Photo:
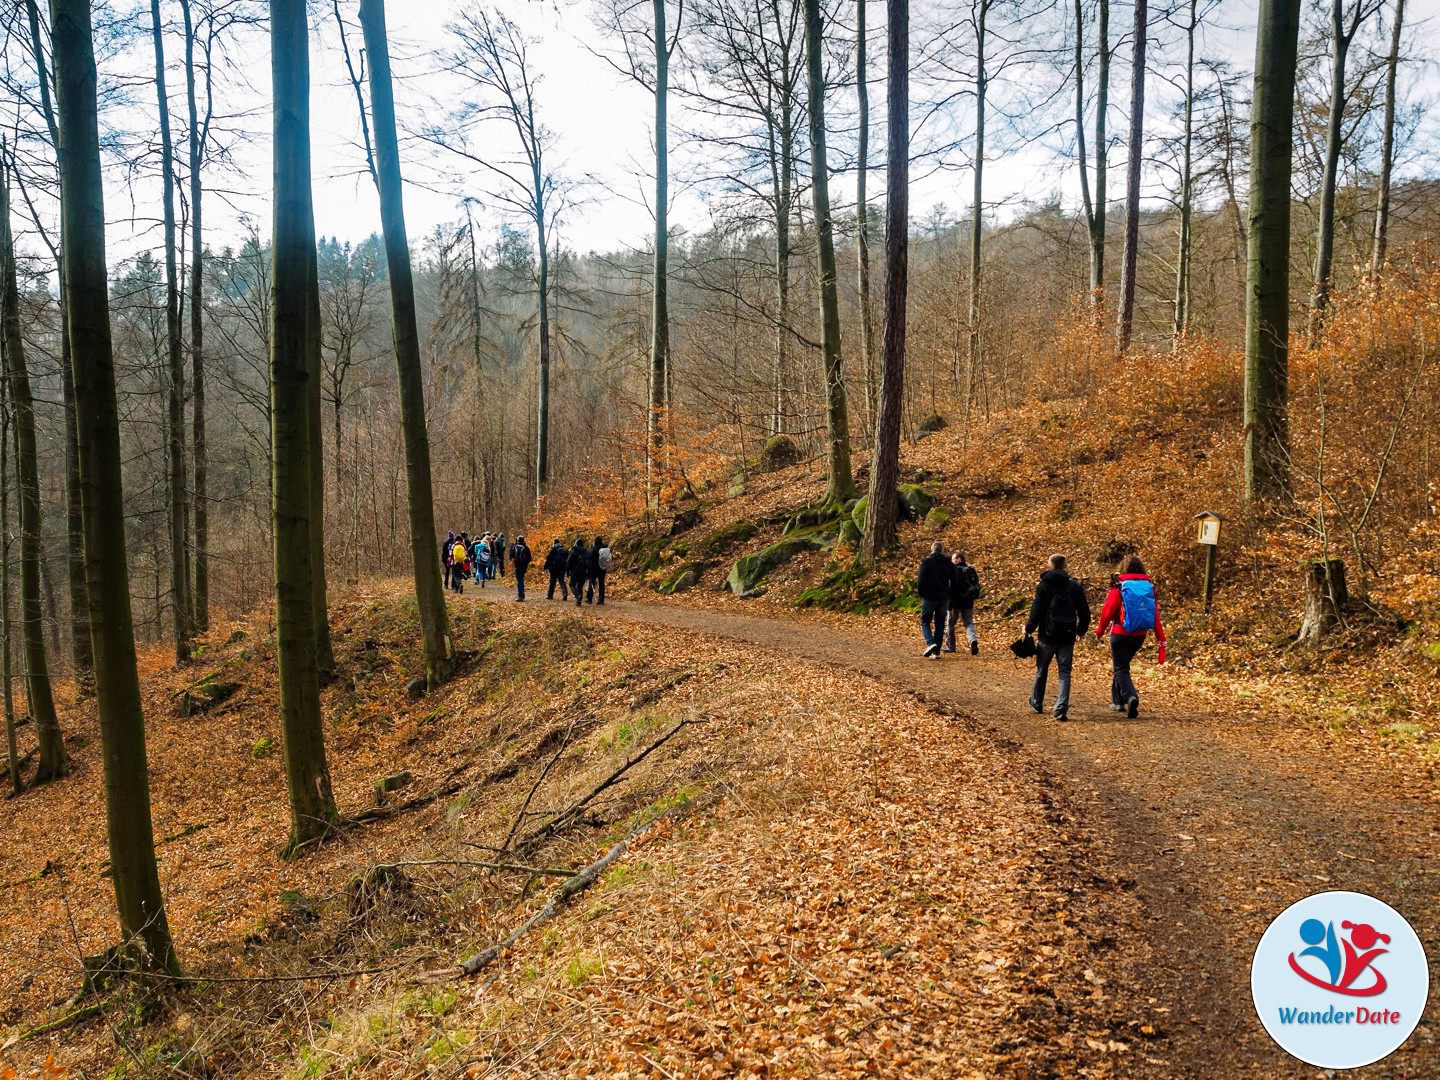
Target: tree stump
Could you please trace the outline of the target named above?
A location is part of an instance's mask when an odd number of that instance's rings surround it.
[[[1340,622],[1348,601],[1344,561],[1338,558],[1324,560],[1309,560],[1302,564],[1304,575],[1304,614],[1297,640],[1298,645],[1318,648],[1327,632]]]

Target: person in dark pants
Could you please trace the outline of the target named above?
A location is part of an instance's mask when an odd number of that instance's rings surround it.
[[[566,579],[569,550],[564,547],[560,538],[555,538],[542,567],[549,573],[549,585],[547,600],[553,600],[557,584],[562,592],[562,601],[568,600],[569,596]]]
[[[964,554],[957,552],[952,555],[953,577],[949,601],[949,607],[943,652],[956,653],[956,636],[957,626],[963,623],[972,655],[979,655],[978,636],[974,620],[974,604],[980,593],[979,574],[967,563]]]
[[[937,541],[932,544],[931,553],[920,564],[915,587],[921,602],[920,623],[926,647],[922,655],[929,659],[939,659],[947,620],[948,607],[953,579],[953,568],[950,560],[943,552],[943,545]]]
[[[585,583],[590,572],[591,553],[581,537],[570,550],[566,566],[571,593],[578,608],[583,604]]]
[[[1034,713],[1043,713],[1049,666],[1055,660],[1058,676],[1058,688],[1054,711],[1055,718],[1063,722],[1068,720],[1075,639],[1085,633],[1090,623],[1091,613],[1082,586],[1067,574],[1067,557],[1057,554],[1050,557],[1049,568],[1041,575],[1025,627],[1026,636],[1038,631],[1035,677],[1029,704]]]
[[[523,603],[525,599],[525,577],[532,560],[532,554],[526,543],[524,535],[517,535],[516,541],[511,545],[508,553],[510,558],[514,574],[518,601]]]
[[[1126,561],[1120,574],[1114,577],[1096,629],[1097,640],[1102,640],[1109,629],[1113,671],[1111,711],[1126,712],[1131,719],[1139,715],[1139,698],[1131,674],[1131,662],[1145,643],[1148,632],[1154,630],[1159,646],[1157,662],[1162,664],[1166,662],[1167,639],[1161,620],[1154,586],[1139,557],[1131,555]]]
[[[494,567],[496,576],[503,577],[505,573],[505,560],[507,552],[505,533],[501,532],[496,535],[494,542],[494,556],[495,562]]]
[[[455,535],[452,531],[447,534],[447,539],[442,543],[441,558],[444,577],[444,587],[448,589],[451,585],[451,576],[453,568],[453,549],[456,539]]]
[[[602,537],[596,536],[591,552],[591,559],[586,594],[586,603],[594,601],[601,605],[605,603],[605,583],[612,559],[610,550]]]

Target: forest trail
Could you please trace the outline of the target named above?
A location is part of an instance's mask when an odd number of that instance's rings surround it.
[[[1312,728],[1284,716],[1260,718],[1210,711],[1183,687],[1145,684],[1141,718],[1132,721],[1108,710],[1108,677],[1077,659],[1071,723],[1062,724],[1025,708],[1032,666],[1013,659],[993,628],[980,656],[947,655],[938,663],[922,659],[919,631],[905,636],[839,620],[780,614],[742,614],[663,603],[612,600],[602,608],[585,606],[585,618],[631,621],[714,636],[862,673],[979,727],[1019,743],[1038,757],[1080,813],[1099,883],[1103,878],[1134,883],[1151,962],[1129,968],[1137,984],[1114,988],[1114,997],[1154,998],[1170,1011],[1164,1075],[1310,1077],[1318,1072],[1284,1055],[1262,1032],[1252,1008],[1248,976],[1253,949],[1271,918],[1303,895],[1333,889],[1370,892],[1387,899],[1409,918],[1433,959],[1437,954],[1436,830],[1423,803],[1408,797],[1396,776],[1367,763],[1348,762],[1318,741]],[[1429,1076],[1435,1071],[1434,1029],[1427,1017],[1400,1052],[1356,1076]],[[1132,1058],[1133,1076],[1150,1073]]]

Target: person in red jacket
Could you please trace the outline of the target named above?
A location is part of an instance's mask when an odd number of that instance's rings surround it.
[[[1139,699],[1131,674],[1131,662],[1144,644],[1148,633],[1153,630],[1159,643],[1158,662],[1163,664],[1166,659],[1166,635],[1161,620],[1154,586],[1139,557],[1128,557],[1120,574],[1114,578],[1096,629],[1097,640],[1102,640],[1106,631],[1110,630],[1110,648],[1113,666],[1111,711],[1124,711],[1132,719],[1138,715]]]

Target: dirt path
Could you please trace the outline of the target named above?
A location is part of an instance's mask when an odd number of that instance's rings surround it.
[[[1378,895],[1410,917],[1433,962],[1440,957],[1435,886],[1437,835],[1426,808],[1399,788],[1398,778],[1371,767],[1351,765],[1318,743],[1310,729],[1281,717],[1268,721],[1204,712],[1179,688],[1147,689],[1144,714],[1133,722],[1108,711],[1108,689],[1095,672],[1077,672],[1071,724],[1033,715],[1024,706],[1030,672],[993,641],[981,657],[947,656],[940,664],[921,659],[918,633],[904,638],[839,621],[774,614],[748,614],[622,600],[583,609],[585,617],[632,621],[717,636],[857,671],[913,693],[963,722],[1011,738],[1039,757],[1089,825],[1098,880],[1132,880],[1148,920],[1146,951],[1157,959],[1114,995],[1160,1000],[1171,1013],[1162,1058],[1134,1062],[1133,1074],[1187,1077],[1315,1077],[1318,1071],[1289,1058],[1270,1043],[1254,1015],[1249,992],[1249,963],[1255,945],[1269,920],[1297,898],[1326,889],[1349,889]],[[1440,1069],[1429,1015],[1400,1053],[1353,1076],[1433,1076]]]

